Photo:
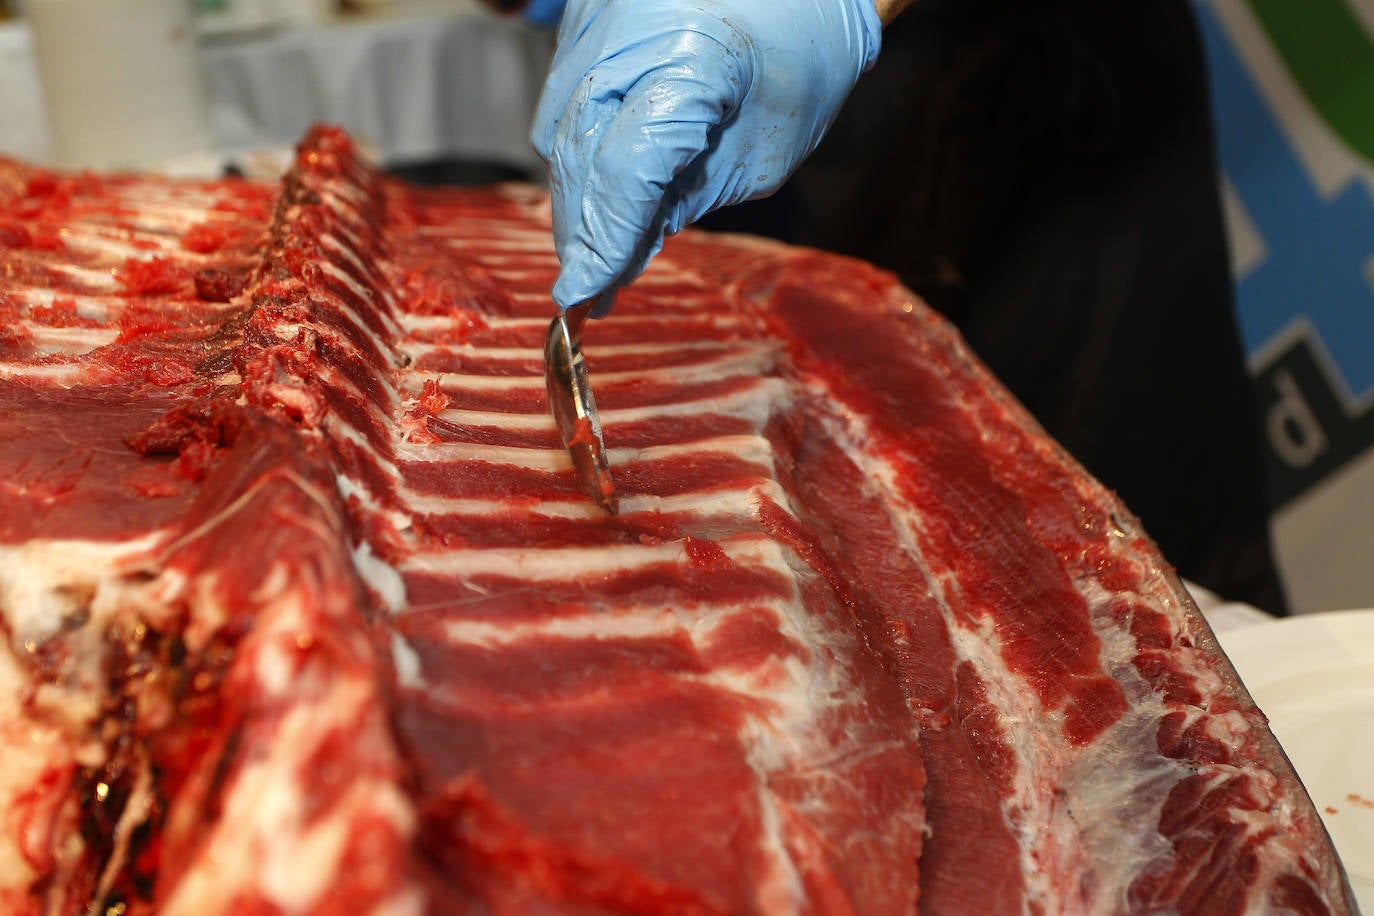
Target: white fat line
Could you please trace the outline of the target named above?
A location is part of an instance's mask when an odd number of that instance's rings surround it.
[[[323,178],[311,175],[302,175],[302,184],[318,193],[321,203],[346,223],[363,224],[362,210],[367,200],[367,191],[352,182],[351,178]]]
[[[511,431],[554,430],[554,421],[551,413],[545,406],[533,411],[522,413],[508,413],[452,409],[446,409],[440,412],[439,418],[448,422],[463,426],[485,427]],[[601,412],[604,427],[606,412]],[[410,391],[415,391],[416,387],[410,387]]]
[[[756,431],[761,431],[775,413],[785,412],[791,402],[791,390],[787,382],[777,377],[760,377],[744,389],[722,396],[631,408],[619,408],[599,411],[603,428],[613,430],[617,426],[654,420],[662,417],[715,416],[743,419]],[[548,410],[541,406],[529,412],[514,413],[453,409],[444,409],[439,415],[440,419],[462,426],[495,428],[514,431],[553,430],[553,419]]]
[[[791,392],[789,384],[778,377],[759,377],[751,382],[747,388],[721,396],[675,402],[668,404],[600,411],[603,428],[655,419],[664,416],[691,416],[710,415],[739,418],[749,421],[754,429],[761,431],[775,413],[786,409],[791,403]]]
[[[621,545],[586,547],[533,548],[485,548],[447,551],[443,553],[416,552],[399,566],[402,573],[426,573],[453,577],[500,576],[532,584],[573,581],[595,582],[597,578],[654,566],[691,563],[683,542],[654,545]],[[755,567],[783,573],[790,581],[793,577],[782,546],[766,536],[750,535],[715,542],[733,562],[744,566]]]
[[[721,330],[752,329],[753,324],[744,316],[726,312],[710,312],[701,314],[645,315],[617,315],[612,319],[619,328],[643,327],[652,330],[667,328],[686,329],[705,327]],[[552,314],[552,306],[548,317],[501,317],[476,314],[483,325],[490,330],[538,330],[542,341],[542,333],[548,328]],[[445,330],[461,326],[456,315],[423,315],[403,312],[398,316],[401,327],[407,332]],[[465,314],[475,314],[466,310],[458,310]]]
[[[34,266],[39,269],[55,274],[72,278],[74,281],[97,290],[97,294],[105,293],[116,294],[120,289],[109,266],[98,268],[88,268],[49,259],[26,249],[10,253],[9,257]]]
[[[342,221],[336,223],[320,237],[322,246],[332,250],[348,259],[362,277],[370,277],[370,273],[358,252],[364,247],[360,236],[352,224]],[[374,291],[380,295],[385,308],[380,311],[388,326],[389,333],[394,337],[399,335],[399,328],[394,315],[397,296],[390,283],[385,281]],[[379,266],[377,272],[384,273]]]
[[[13,302],[31,309],[35,307],[51,307],[56,300],[66,300],[74,302],[78,316],[85,319],[102,322],[107,322],[136,305],[141,304],[139,299],[118,295],[91,295],[79,294],[49,287],[19,286],[7,290],[7,294]],[[217,303],[194,300],[194,308],[211,316],[234,311],[239,307],[229,303]],[[177,309],[184,312],[192,303],[186,299],[175,304]]]
[[[401,375],[402,390],[418,394],[426,381],[437,381],[446,392],[498,392],[502,391],[521,392],[542,392],[547,387],[543,375],[502,376],[498,375],[482,375],[441,371],[410,371]],[[598,373],[597,380],[603,380],[603,376]]]
[[[248,220],[240,214],[222,213],[209,209],[212,204],[208,203],[203,207],[174,205],[161,205],[132,196],[120,196],[113,201],[121,210],[132,211],[132,215],[107,216],[99,213],[86,214],[74,219],[70,225],[126,229],[167,238],[178,238],[194,225],[209,222],[227,225],[266,225],[264,220]]]
[[[552,251],[553,245],[551,230],[546,228],[527,228],[529,224],[523,221],[465,218],[460,223],[449,225],[427,225],[418,227],[417,234],[447,241],[461,242],[466,241],[484,248],[540,248]]]
[[[669,496],[629,495],[621,497],[619,502],[621,519],[642,513],[691,516],[694,523],[713,526],[731,520],[742,521],[755,518],[759,505],[770,500],[789,514],[794,515],[785,492],[775,479],[760,479],[728,488],[718,488]],[[456,498],[421,494],[403,486],[397,490],[397,497],[412,516],[429,515],[461,518],[470,517],[479,525],[498,517],[534,518],[582,520],[599,523],[606,518],[603,511],[583,495],[570,495],[564,499],[543,499],[536,503],[512,505],[509,499]]]
[[[139,233],[142,244],[111,237],[77,225],[65,227],[62,233],[63,244],[69,251],[78,252],[96,253],[122,263],[125,259],[145,260],[150,257],[171,254],[179,261],[200,262],[207,260],[207,255],[186,251],[181,248],[179,239],[171,236],[156,236],[149,233]],[[148,244],[156,245],[156,250],[148,248]]]
[[[602,345],[595,348],[596,357],[600,360],[633,356],[650,356],[694,351],[742,354],[762,349],[779,350],[775,344],[749,340],[730,341],[708,340],[691,340],[679,342],[652,342]],[[525,361],[536,359],[542,362],[542,347],[483,347],[468,343],[440,344],[406,339],[396,348],[416,361],[425,356],[436,353],[475,357],[490,361]],[[419,374],[432,370],[412,368],[407,370]]]
[[[514,250],[490,250],[492,246],[483,245],[476,253],[479,263],[495,277],[503,275],[520,276],[538,275],[548,277],[550,270],[558,267],[559,262],[551,246],[541,246],[540,248],[524,247]],[[471,254],[473,249],[458,242],[449,242],[448,247],[461,250]]]
[[[633,317],[644,317],[647,309],[659,320],[666,318],[698,317],[721,309],[722,301],[730,302],[717,287],[693,292],[674,289],[671,295],[651,305],[619,306],[614,320],[618,323]],[[517,290],[504,292],[513,303],[536,306],[551,318],[553,310],[549,293]]]
[[[513,301],[519,303],[533,303],[541,305],[552,315],[552,310],[550,297],[548,293],[540,292],[516,291],[509,291],[505,294]]]
[[[660,605],[618,607],[608,611],[596,610],[569,616],[559,616],[518,623],[455,619],[446,620],[441,627],[447,643],[499,649],[530,639],[544,637],[570,640],[630,639],[637,640],[685,634],[698,649],[708,641],[713,633],[732,616],[762,609],[774,612],[781,621],[791,614],[786,601],[774,598],[740,603],[685,606],[676,602]]]
[[[682,284],[696,285],[702,293],[710,292],[710,287],[698,274],[666,267],[652,270],[636,281],[636,288],[642,291],[667,286],[673,287],[678,293]],[[553,278],[549,275],[549,266],[553,266],[556,259],[550,257],[548,266],[529,265],[527,260],[510,258],[517,267],[488,267],[487,272],[492,278],[500,281],[517,282],[533,278],[547,281],[551,287]]]
[[[26,308],[26,315],[33,308],[50,308],[57,299],[73,301],[78,316],[84,319],[101,322],[110,320],[113,316],[127,309],[130,303],[128,298],[117,296],[90,296],[64,292],[50,287],[28,286],[19,286],[8,289],[7,294],[12,302]]]
[[[551,244],[497,246],[458,240],[451,240],[444,243],[445,247],[462,253],[464,257],[474,259],[481,267],[495,278],[494,271],[527,268],[546,276],[556,275],[559,263]],[[536,295],[552,309],[550,294],[546,291]],[[521,296],[530,296],[529,292],[521,292]]]
[[[10,361],[0,361],[0,379],[23,378],[40,379],[56,383],[66,388],[70,388],[102,384],[104,373],[93,370],[91,366],[77,362],[34,365]]]
[[[195,217],[212,210],[217,198],[213,195],[198,189],[169,188],[156,182],[134,182],[104,191],[104,196],[110,203],[119,205],[121,209],[134,211],[139,215],[148,214]],[[97,198],[89,201],[98,207],[103,201]]]
[[[357,500],[359,510],[364,514],[385,520],[399,532],[407,530],[411,525],[411,515],[405,511],[384,508],[380,501],[364,481],[337,473],[335,480],[340,496],[346,505],[353,499]],[[356,432],[340,430],[340,436],[369,449],[369,453],[379,462],[388,481],[386,492],[403,492],[394,468],[386,459],[380,458]]]
[[[355,252],[363,247],[362,237],[357,230],[357,226],[364,225],[360,219],[356,218],[352,220],[342,220],[331,225],[328,231],[323,234],[322,239],[333,238],[337,243],[347,246]]]
[[[571,461],[565,449],[501,446],[471,443],[420,443],[405,441],[398,438],[393,445],[397,461],[424,464],[452,462],[478,463],[513,466],[531,470],[553,473],[570,469]]]
[[[216,195],[192,193],[186,194],[158,194],[153,185],[118,189],[112,200],[124,211],[132,211],[134,221],[150,220],[161,226],[180,227],[212,220],[242,222],[249,221],[242,213],[215,209],[219,199]],[[110,217],[110,223],[118,225],[129,225],[130,219],[123,213]],[[100,218],[103,214],[82,215],[82,221],[91,221],[92,217]],[[251,221],[265,224],[265,220],[259,218]]]
[[[431,244],[479,256],[488,252],[536,252],[556,255],[551,228],[529,228],[528,223],[500,222],[460,216],[452,226],[431,225],[422,227],[417,234]]]
[[[509,326],[512,322],[532,328],[536,326],[548,328],[549,320],[493,318],[467,309],[458,308],[453,315],[435,315],[411,313],[402,310],[396,316],[398,324],[404,333],[412,335],[418,333],[461,329],[463,316],[473,316],[486,328],[501,328]]]
[[[711,287],[692,292],[674,288],[670,296],[666,296],[660,300],[656,299],[648,308],[652,309],[652,315],[677,318],[698,316],[720,310],[722,301],[727,301],[717,287]],[[636,305],[636,312],[647,307],[642,305]],[[621,314],[633,314],[627,308]]]
[[[58,354],[68,356],[80,356],[97,348],[114,342],[118,338],[119,330],[111,328],[55,327],[36,323],[32,321],[25,321],[20,324],[29,331],[35,348],[41,356]]]
[[[129,260],[145,261],[155,256],[173,260],[183,267],[194,268],[206,265],[217,266],[256,266],[256,258],[221,251],[197,252],[182,247],[182,235],[174,234],[160,235],[146,230],[139,232],[137,244],[96,231],[72,228],[63,231],[63,242],[70,251],[101,253],[117,264]],[[118,227],[122,235],[128,235],[125,227]]]
[[[518,282],[530,279],[537,279],[551,289],[554,279],[551,275],[550,267],[508,268],[489,267],[483,265],[488,276],[499,282]]]
[[[671,296],[651,306],[656,319],[671,318],[696,317],[720,310],[723,297],[719,289],[711,288],[693,292],[674,289]],[[539,305],[551,317],[554,312],[548,292],[508,291],[504,294],[514,303]],[[616,322],[644,316],[642,311],[637,315],[622,305],[616,313]],[[636,306],[642,310],[645,306]]]
[[[420,373],[431,371],[414,368],[413,364],[425,356],[438,353],[468,357],[478,357],[484,360],[500,362],[527,361],[533,359],[542,360],[542,349],[537,347],[480,347],[467,343],[439,344],[403,338],[396,346],[397,352],[406,356],[413,365],[405,371]]]
[[[770,441],[760,435],[741,434],[725,436],[719,436],[688,442],[646,447],[641,449],[621,448],[611,448],[607,450],[607,455],[612,464],[646,463],[708,453],[721,453],[731,455],[745,462],[766,467],[771,476],[775,455]]]
[[[377,554],[374,543],[362,538],[351,550],[352,563],[361,580],[369,587],[387,611],[393,612],[405,606],[406,594],[404,582],[396,569]],[[362,515],[383,520],[402,537],[411,528],[411,515],[406,512],[382,507],[377,498],[364,481],[355,479],[343,474],[336,474],[335,483],[342,503]],[[388,481],[386,488],[389,493],[398,490],[397,478],[394,467],[378,458],[368,443],[340,424],[340,428],[334,431],[339,437],[348,438],[367,450],[379,462]]]
[[[778,351],[760,348],[751,352],[727,354],[697,362],[655,368],[594,373],[594,383],[602,385],[639,382],[660,381],[684,385],[730,381],[742,378],[755,378],[774,369],[778,360]],[[545,391],[546,384],[543,374],[511,376],[416,370],[410,370],[403,375],[402,384],[406,390],[419,391],[425,380],[436,379],[444,389],[454,391]]]
[[[175,214],[200,214],[211,210],[220,198],[219,192],[196,181],[183,184],[175,179],[160,178],[155,180],[146,180],[135,179],[110,190],[110,197],[141,213],[145,211]]]
[[[377,597],[386,611],[394,613],[406,605],[406,592],[404,582],[396,569],[376,555],[370,542],[364,540],[351,551],[352,564],[361,581],[367,585]]]
[[[511,466],[540,471],[558,472],[572,467],[566,449],[511,446],[495,446],[477,443],[417,443],[400,441],[395,444],[396,460],[417,463],[468,462]],[[688,442],[642,448],[610,448],[605,452],[612,466],[645,463],[710,453],[728,454],[744,461],[771,469],[774,453],[769,440],[757,435],[733,435],[707,438]]]
[[[662,285],[676,285],[684,282],[701,283],[703,278],[699,274],[684,267],[670,257],[655,260],[650,268],[636,282],[637,287],[654,287]]]
[[[336,224],[328,231],[322,233],[319,240],[322,248],[328,252],[341,257],[352,266],[359,276],[369,279],[371,272],[362,260],[357,250],[362,244],[345,224]],[[362,286],[348,271],[341,271],[340,275],[358,295],[369,300],[375,291],[371,288]],[[332,260],[324,259],[321,263],[342,270]]]
[[[141,238],[156,242],[161,249],[180,250],[180,242],[188,231],[206,220],[189,217],[184,219],[166,220],[155,215],[147,217],[140,213],[131,218],[104,218],[98,215],[86,215],[67,225],[71,229],[87,229],[97,233],[112,230],[127,234],[133,232]],[[238,228],[242,223],[232,222],[224,225]]]
[[[376,302],[378,298],[385,298],[383,290],[366,287],[357,282],[349,273],[327,259],[317,260],[322,272],[336,279],[347,287],[365,303],[371,305],[373,313],[378,314],[387,328],[389,338],[384,340],[376,335],[354,308],[338,295],[331,296],[359,329],[369,336],[383,353],[391,354],[395,362],[394,349],[392,340],[400,336],[401,330],[390,314],[389,304]]]
[[[390,644],[392,660],[398,686],[403,688],[420,690],[431,688],[423,679],[421,672],[421,662],[418,654],[412,646],[400,633],[392,631]]]
[[[366,286],[352,275],[327,259],[322,259],[321,263],[326,272],[342,281],[364,301],[373,303],[375,312],[380,316],[387,327],[389,336],[395,338],[400,336],[400,328],[393,315],[394,296],[388,283],[383,280],[381,285],[374,287]],[[342,256],[351,264],[360,276],[371,280],[370,272],[354,248],[341,241],[333,233],[325,233],[321,239],[322,247]]]
[[[353,444],[374,460],[384,475],[395,484],[401,479],[394,461],[391,457],[379,452],[370,439],[361,431],[331,411],[325,418],[325,431],[330,435],[347,441]],[[358,484],[359,490],[364,489]]]

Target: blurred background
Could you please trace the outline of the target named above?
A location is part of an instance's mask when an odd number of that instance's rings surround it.
[[[514,179],[540,181],[544,170],[528,144],[528,126],[553,49],[553,33],[491,12],[474,0],[195,0],[0,0],[0,154],[64,166],[150,169],[203,174],[230,168],[270,175],[311,121],[338,122],[364,141],[388,170],[414,180],[469,183]],[[1374,116],[1374,0],[1197,0],[1194,8],[1204,37],[1240,323],[1265,433],[1273,537],[1290,604],[1298,612],[1374,606]]]
[[[368,144],[387,167],[423,178],[473,181],[537,177],[542,169],[528,142],[529,123],[553,48],[553,33],[490,12],[475,0],[11,0],[0,2],[0,153],[64,165],[192,170],[206,166],[206,152],[214,159],[262,157],[289,149],[312,121],[337,122]],[[204,121],[159,146],[146,139],[170,120],[193,121],[182,108],[184,96],[194,96]],[[117,156],[109,150],[136,141],[141,133],[145,146]],[[185,59],[194,59],[200,79],[180,68]]]

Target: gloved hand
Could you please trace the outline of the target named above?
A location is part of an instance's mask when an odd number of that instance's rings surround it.
[[[861,73],[874,61],[880,46],[880,23],[872,0],[569,0],[560,28],[556,56],[535,117],[532,137],[536,150],[550,166],[555,240],[562,267],[552,295],[561,309],[595,297],[594,316],[610,310],[614,289],[637,278],[668,235],[721,206],[763,196],[778,188],[816,147]]]

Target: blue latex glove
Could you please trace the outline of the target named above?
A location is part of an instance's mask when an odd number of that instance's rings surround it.
[[[549,28],[557,26],[561,20],[564,9],[567,4],[567,0],[529,0],[523,10],[524,19],[534,25]]]
[[[562,267],[552,295],[560,309],[597,298],[596,316],[609,312],[614,290],[638,277],[668,235],[719,207],[763,196],[777,189],[816,147],[861,73],[874,61],[880,46],[880,23],[872,0],[570,0],[560,26],[557,53],[535,117],[532,137],[536,150],[550,166],[555,241]]]

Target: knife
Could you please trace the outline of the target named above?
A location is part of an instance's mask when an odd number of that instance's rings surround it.
[[[581,331],[594,303],[587,301],[560,313],[551,321],[544,349],[545,379],[552,413],[564,445],[568,450],[581,487],[595,502],[612,515],[618,512],[618,501],[611,476],[600,419],[590,385],[585,361],[581,352]]]

